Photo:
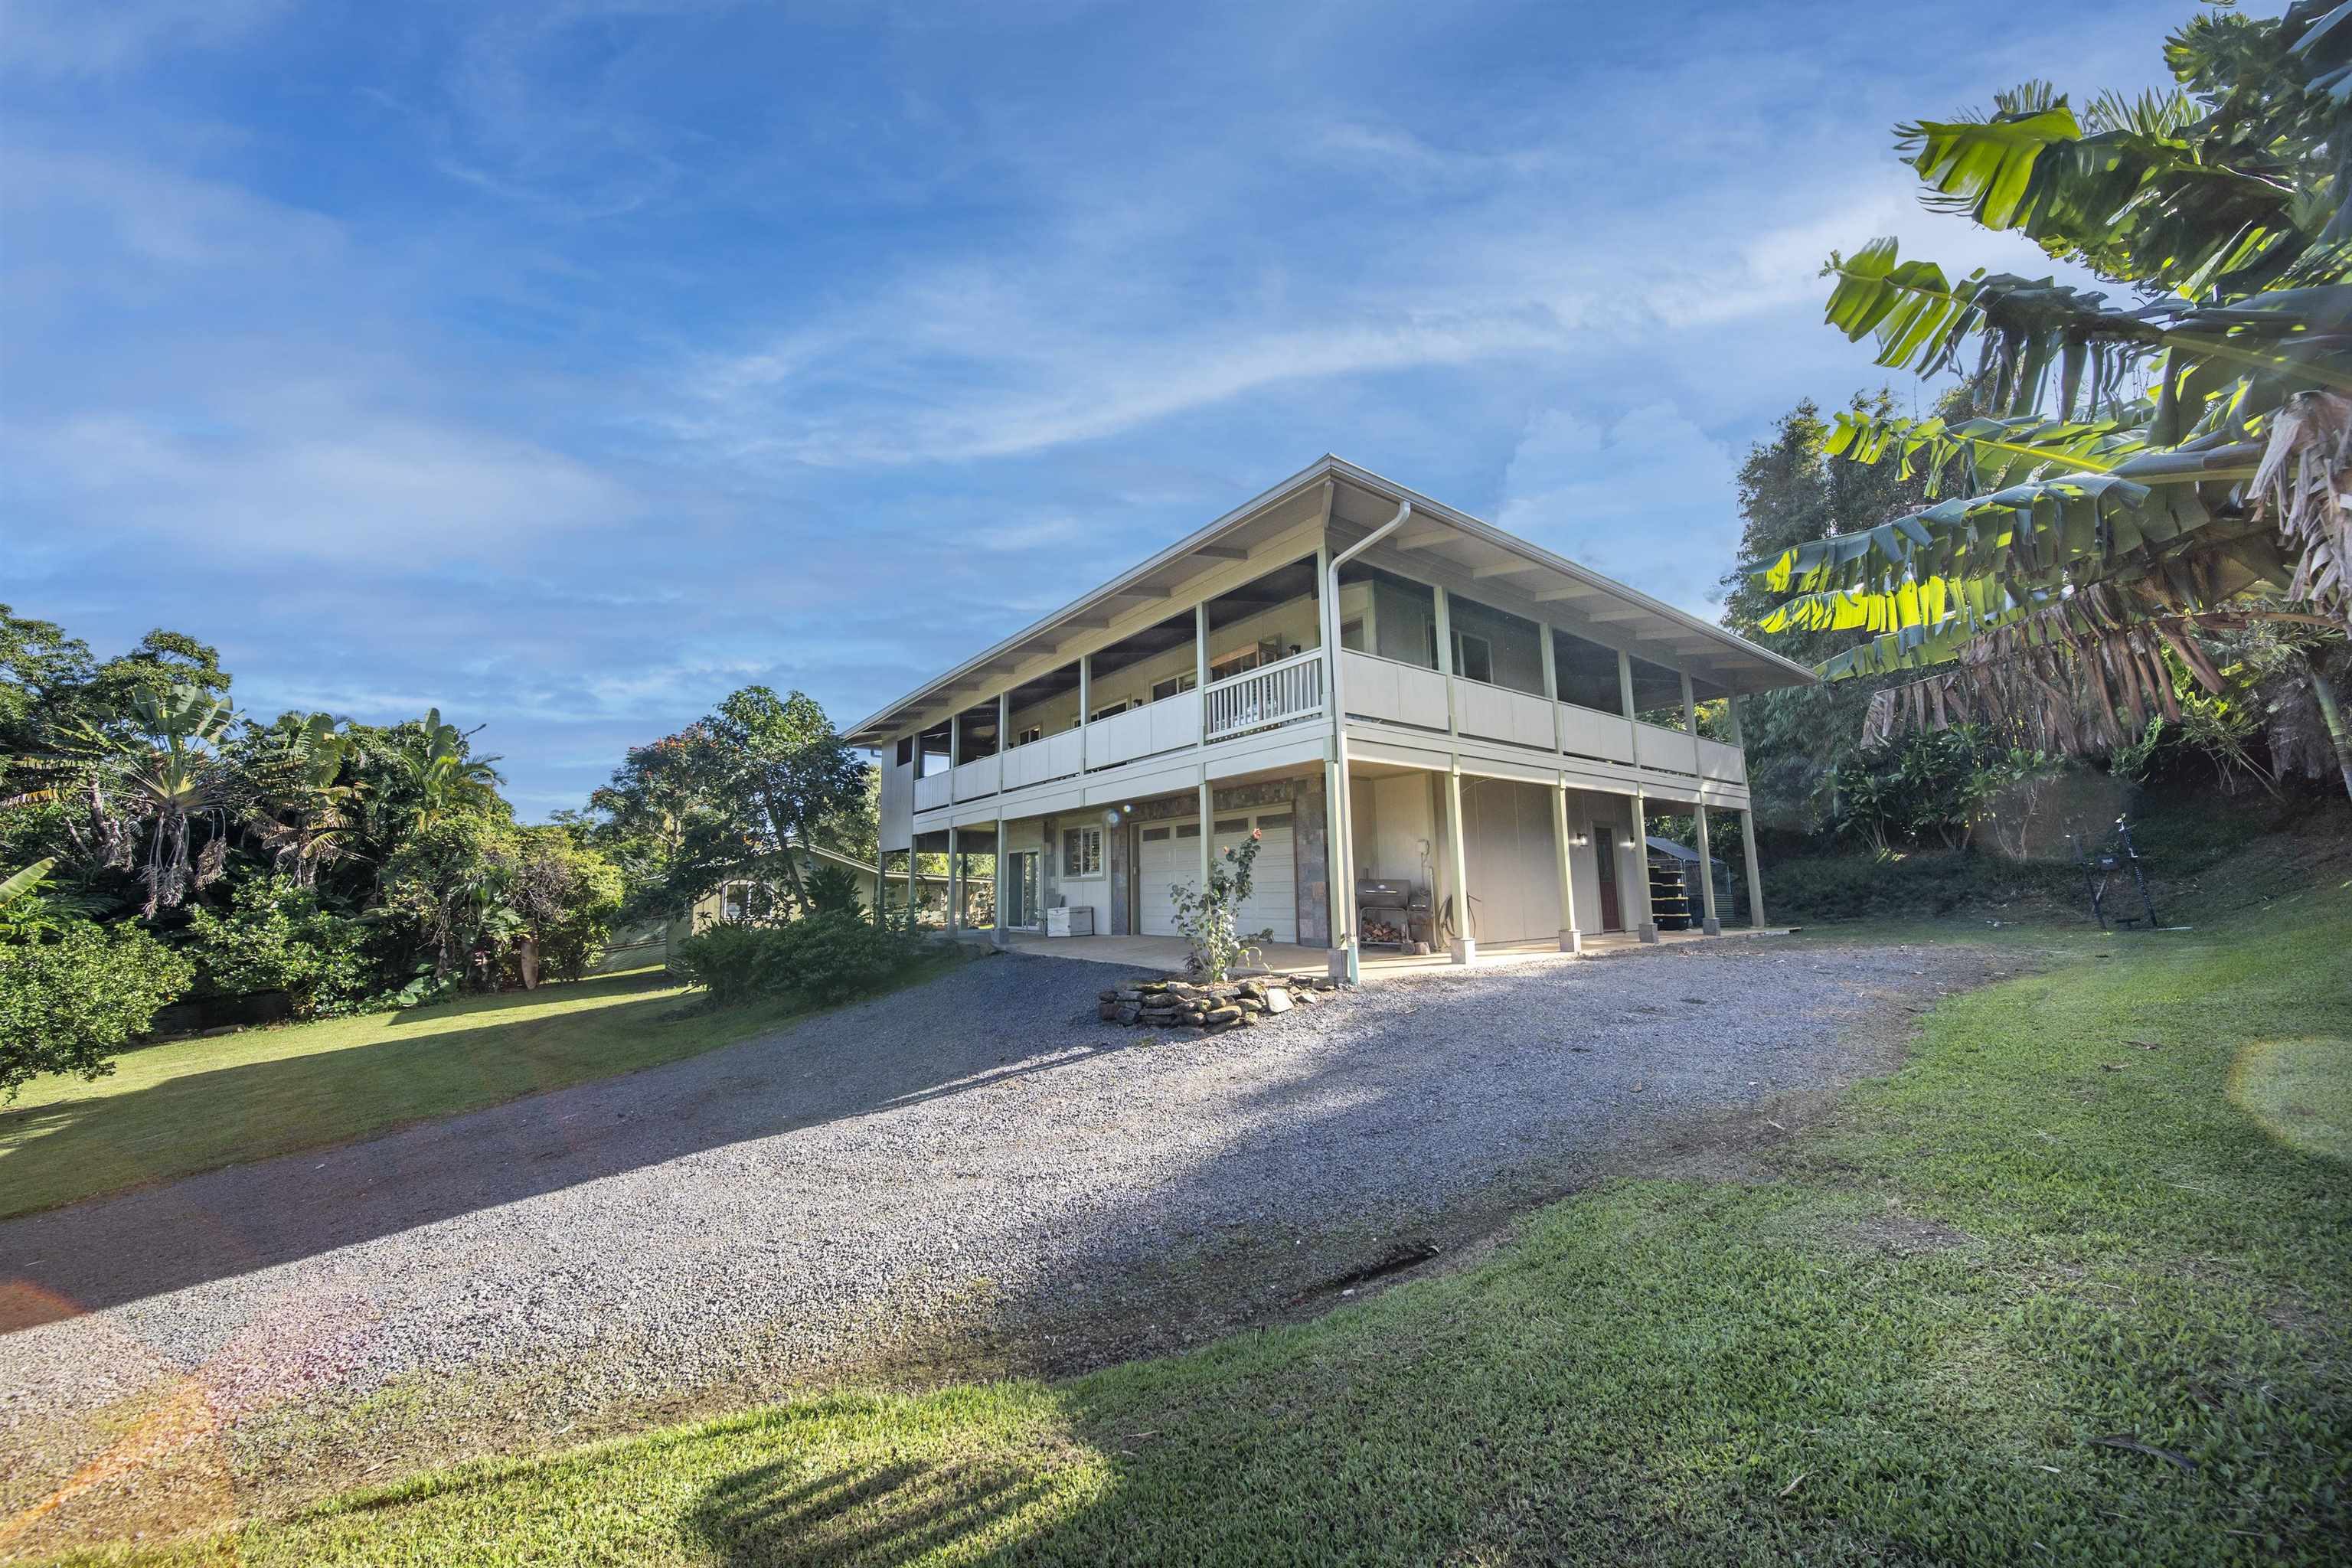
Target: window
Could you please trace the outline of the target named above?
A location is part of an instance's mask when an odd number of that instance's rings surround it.
[[[1246,818],[1219,819],[1214,825],[1215,830],[1219,835],[1243,834],[1249,830],[1250,824]]]
[[[1458,631],[1454,635],[1456,648],[1455,673],[1471,679],[1491,684],[1493,680],[1492,643],[1486,637]]]
[[[1197,677],[1195,673],[1188,672],[1179,676],[1159,681],[1151,687],[1150,700],[1159,701],[1196,688]]]
[[[1176,829],[1176,837],[1180,839],[1199,837],[1201,829],[1197,823],[1189,823],[1179,826]]]
[[[1097,709],[1089,717],[1096,721],[1104,720],[1126,711],[1129,705],[1127,700],[1122,700]]]
[[[1041,740],[1043,733],[1042,725],[1033,725],[1020,731],[1017,734],[1013,743],[1017,745],[1025,745]]]
[[[1360,617],[1347,619],[1341,626],[1340,640],[1343,648],[1357,651],[1365,651],[1364,623]]]
[[[897,765],[906,766],[913,758],[914,741],[912,737],[906,737],[899,740],[897,743],[896,756]]]
[[[1171,836],[1171,830],[1165,826],[1152,828],[1145,828],[1141,834],[1142,839],[1147,842],[1167,841]]]
[[[1098,826],[1066,829],[1064,839],[1064,876],[1069,878],[1084,878],[1098,876],[1102,874],[1102,830]]]
[[[1292,827],[1294,819],[1292,814],[1284,814],[1261,816],[1257,819],[1256,825],[1261,831],[1269,832]]]

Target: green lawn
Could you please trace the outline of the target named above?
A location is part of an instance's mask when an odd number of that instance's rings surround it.
[[[380,1014],[143,1047],[118,1058],[114,1073],[95,1081],[50,1075],[32,1081],[13,1106],[0,1107],[0,1217],[272,1154],[352,1141],[399,1126],[680,1058],[745,1038],[793,1015],[784,1006],[701,1012],[688,1008],[685,990],[656,969]],[[934,960],[916,978],[938,973]]]
[[[2341,1562],[2352,1530],[2352,1373],[2340,1328],[2352,1310],[2352,1171],[2345,1163],[2352,1027],[2352,903],[2338,894],[2289,925],[2085,944],[2054,969],[1939,1005],[1903,1073],[1857,1089],[1750,1184],[1622,1183],[1548,1208],[1478,1267],[1387,1292],[1316,1321],[1070,1381],[822,1397],[542,1460],[458,1469],[134,1561],[263,1563],[1433,1563]]]

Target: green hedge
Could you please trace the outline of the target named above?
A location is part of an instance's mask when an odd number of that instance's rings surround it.
[[[193,963],[134,925],[108,929],[85,921],[68,925],[52,941],[0,944],[0,1099],[13,1099],[20,1086],[39,1073],[73,1073],[93,1079],[110,1070],[107,1058],[149,1027],[156,1012],[193,984]]]
[[[723,1006],[770,997],[795,998],[813,1005],[832,1005],[878,991],[920,959],[928,949],[917,939],[897,929],[879,929],[858,912],[834,909],[780,927],[719,923],[677,945],[671,966],[693,984],[705,987],[713,1005]]]

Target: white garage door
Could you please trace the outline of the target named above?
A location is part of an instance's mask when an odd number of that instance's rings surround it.
[[[1252,871],[1252,891],[1237,913],[1237,930],[1245,936],[1271,930],[1275,941],[1286,943],[1296,942],[1295,859],[1291,813],[1286,810],[1251,816],[1223,816],[1217,819],[1213,850],[1220,854],[1244,843],[1253,826],[1260,829],[1263,844]]]
[[[1172,824],[1163,823],[1144,826],[1140,830],[1138,888],[1141,933],[1149,935],[1179,935],[1170,890],[1171,884],[1192,888],[1198,880],[1198,827],[1196,823]]]
[[[1237,814],[1217,817],[1213,853],[1243,844],[1254,826],[1262,833],[1262,847],[1253,870],[1252,892],[1237,913],[1238,930],[1247,935],[1271,929],[1276,941],[1287,943],[1297,941],[1295,852],[1292,812],[1283,810],[1254,815]],[[1140,829],[1139,864],[1139,927],[1143,934],[1180,935],[1168,890],[1172,883],[1192,888],[1198,882],[1198,822],[1147,825]]]

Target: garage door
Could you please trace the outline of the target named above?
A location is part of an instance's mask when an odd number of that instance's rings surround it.
[[[1192,888],[1198,879],[1198,824],[1161,824],[1144,826],[1140,831],[1138,892],[1142,934],[1179,936],[1169,890],[1172,883]]]
[[[1285,810],[1257,814],[1236,814],[1217,817],[1212,847],[1214,854],[1242,845],[1254,826],[1262,833],[1262,847],[1253,869],[1251,894],[1237,912],[1237,929],[1245,935],[1271,930],[1276,942],[1289,943],[1297,940],[1294,814]],[[1139,900],[1143,934],[1178,935],[1173,907],[1167,892],[1172,883],[1190,888],[1198,882],[1198,822],[1146,825],[1140,831]]]
[[[1219,854],[1244,844],[1254,825],[1262,833],[1262,847],[1252,870],[1252,891],[1237,913],[1237,930],[1245,936],[1271,930],[1275,941],[1286,943],[1296,942],[1296,898],[1292,814],[1286,811],[1250,816],[1218,817],[1213,849]]]

